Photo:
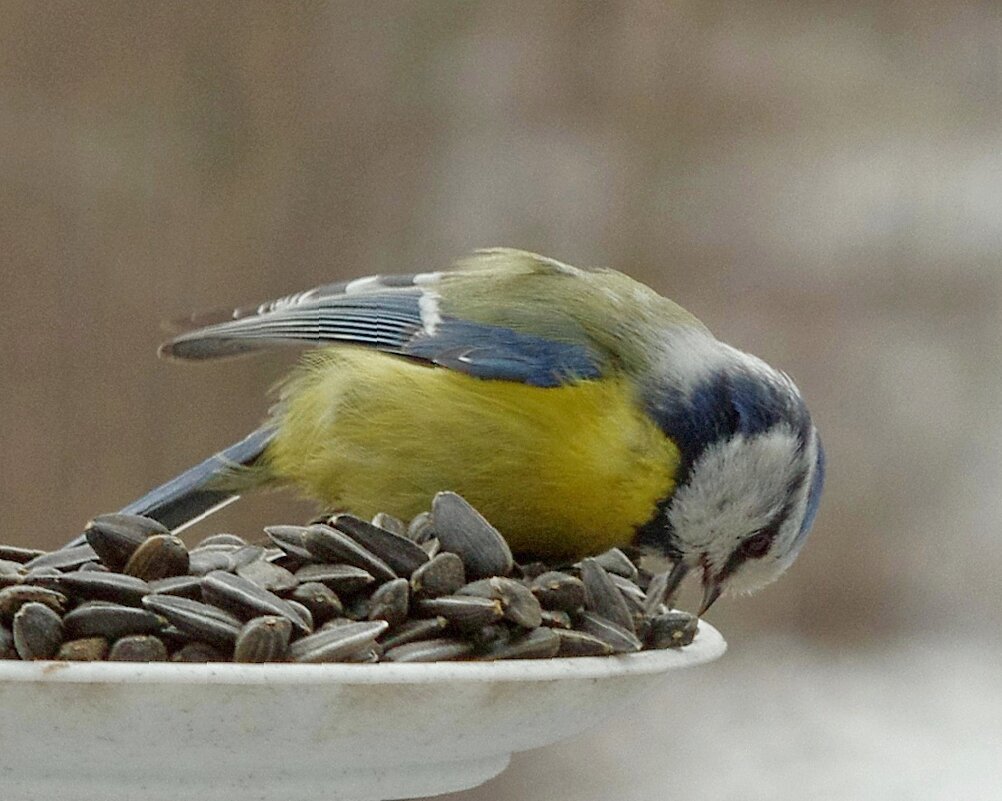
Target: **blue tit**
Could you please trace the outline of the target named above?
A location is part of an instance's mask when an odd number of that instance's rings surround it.
[[[368,277],[319,287],[248,309],[176,337],[160,349],[169,358],[201,361],[281,346],[307,348],[299,364],[280,386],[279,398],[265,426],[126,507],[178,529],[251,488],[292,486],[324,506],[368,517],[382,510],[405,520],[428,508],[435,493],[449,489],[464,496],[500,529],[516,552],[550,560],[572,559],[631,543],[672,558],[671,590],[694,568],[702,570],[704,612],[723,591],[749,592],[777,578],[795,559],[815,518],[824,479],[824,449],[801,394],[787,375],[720,341],[694,316],[641,283],[610,269],[579,269],[539,255],[512,249],[488,249],[446,271]]]

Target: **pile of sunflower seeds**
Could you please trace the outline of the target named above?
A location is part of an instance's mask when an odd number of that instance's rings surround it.
[[[556,571],[541,563],[516,564],[506,541],[473,507],[455,493],[439,493],[430,513],[423,513],[408,524],[381,513],[371,523],[345,513],[309,526],[282,525],[265,528],[269,540],[259,546],[229,533],[209,536],[192,549],[153,519],[121,514],[100,515],[86,529],[87,544],[48,553],[0,545],[0,659],[210,662],[408,662],[594,656],[687,645],[696,633],[697,618],[666,606],[667,573],[652,577],[618,548]]]

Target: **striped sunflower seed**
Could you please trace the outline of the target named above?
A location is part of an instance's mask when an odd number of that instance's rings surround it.
[[[251,663],[260,663],[282,661],[287,651],[292,630],[292,624],[286,618],[272,615],[253,618],[243,626],[237,638],[233,658],[234,662]]]
[[[411,588],[416,598],[429,598],[453,594],[466,583],[465,569],[462,560],[454,553],[445,552],[439,554],[432,559],[415,570],[410,578]]]
[[[658,649],[681,647],[689,644],[693,641],[699,622],[697,617],[688,613],[677,610],[670,610],[648,618],[649,630],[647,636],[647,642],[650,647]]]
[[[122,605],[104,601],[95,601],[83,604],[66,614],[63,620],[66,636],[75,639],[102,637],[112,640],[129,635],[151,634],[162,630],[166,624],[165,619],[146,609]]]
[[[58,614],[62,614],[67,603],[67,597],[63,594],[54,590],[36,586],[19,584],[4,588],[0,592],[0,620],[10,623],[16,613],[24,604],[33,602],[43,604]]]
[[[614,623],[592,612],[583,612],[580,617],[578,629],[608,644],[617,653],[627,653],[641,650],[642,644],[633,632]]]
[[[425,619],[412,619],[391,630],[379,641],[386,652],[390,649],[416,641],[436,638],[447,628],[448,622],[443,616]]]
[[[331,519],[330,524],[335,529],[344,533],[369,552],[381,560],[399,575],[408,576],[429,561],[429,556],[423,549],[405,537],[367,522],[351,515],[341,514]],[[358,565],[367,569],[366,565]]]
[[[149,584],[141,579],[116,573],[84,572],[74,572],[51,578],[54,588],[76,598],[86,600],[105,600],[133,606],[140,606],[144,596],[151,592]]]
[[[305,545],[317,560],[349,564],[365,570],[380,581],[389,581],[398,577],[396,573],[388,564],[343,532],[326,525],[318,524],[309,527],[304,536]]]
[[[334,617],[342,615],[344,611],[343,605],[337,594],[327,586],[318,582],[307,582],[298,585],[289,597],[290,602],[297,602],[305,607],[310,613],[316,626],[322,625]]]
[[[309,633],[312,629],[310,622],[287,601],[242,577],[222,571],[213,571],[203,578],[202,591],[205,601],[245,619],[261,615],[275,615],[288,619],[296,631],[303,634]]]
[[[101,515],[93,519],[87,526],[84,533],[87,541],[100,558],[103,563],[113,570],[121,570],[138,547],[150,536],[171,534],[169,530],[157,521],[147,517],[120,513]]]
[[[63,640],[63,626],[58,614],[42,603],[28,602],[21,606],[14,616],[12,630],[15,648],[21,660],[47,660],[55,657]]]
[[[515,659],[548,658],[556,656],[560,646],[560,639],[556,631],[550,628],[540,627],[514,637],[496,647],[489,648],[481,659]]]
[[[533,579],[530,586],[532,592],[539,600],[542,606],[546,609],[575,613],[583,607],[586,601],[585,584],[579,579],[563,572],[551,571],[542,574]]]
[[[344,661],[357,654],[367,651],[372,648],[377,638],[389,627],[385,621],[365,621],[329,628],[297,640],[289,648],[288,656],[292,662],[315,663]]]
[[[241,629],[243,623],[228,612],[211,605],[176,596],[164,595],[149,595],[142,600],[145,607],[164,617],[181,631],[196,639],[201,640],[218,647],[232,648]]]
[[[201,587],[201,578],[197,576],[187,575],[165,578],[149,582],[150,589],[153,594],[160,594],[173,595],[198,600],[202,600]]]
[[[168,657],[168,651],[163,641],[157,637],[149,635],[129,635],[116,640],[112,646],[108,656],[108,661],[129,662],[143,662],[166,661]]]
[[[402,520],[392,515],[382,512],[378,512],[372,519],[372,525],[379,527],[401,536],[407,536],[407,527]]]
[[[407,525],[406,536],[413,541],[420,544],[430,539],[435,538],[435,532],[430,512],[424,511],[415,516]]]
[[[467,595],[495,599],[501,602],[505,618],[519,626],[530,629],[540,626],[542,621],[542,611],[540,603],[530,589],[517,580],[501,577],[494,577],[487,579],[482,579],[466,585],[455,593],[460,596]]]
[[[317,582],[325,585],[343,597],[352,595],[363,590],[375,581],[374,577],[364,569],[349,565],[322,563],[305,565],[296,571],[295,576],[302,583]]]
[[[637,567],[631,559],[619,548],[613,548],[594,557],[595,561],[608,572],[634,581],[638,578],[638,571]]]
[[[255,584],[265,590],[280,594],[292,592],[300,583],[293,573],[285,568],[262,559],[258,559],[246,565],[241,566],[236,569],[237,575]]]
[[[230,659],[229,653],[223,651],[205,642],[192,642],[184,645],[172,654],[170,661],[184,663],[205,663],[226,661]]]
[[[541,614],[541,625],[553,628],[565,629],[566,630],[572,629],[572,621],[570,615],[566,612],[558,610],[543,610]]]
[[[594,558],[586,558],[580,562],[581,577],[585,587],[587,609],[625,629],[635,633],[634,620],[626,601],[606,570]]]
[[[38,556],[25,563],[25,567],[30,571],[42,568],[49,568],[61,571],[75,570],[85,563],[96,560],[98,556],[94,549],[88,544],[84,544],[75,547],[62,549]]]
[[[514,562],[509,546],[499,532],[461,496],[451,492],[439,492],[432,501],[432,523],[443,550],[455,553],[463,560],[469,578],[474,579],[508,575],[512,570]]]
[[[0,589],[22,583],[27,571],[22,564],[13,561],[5,560],[0,560]]]
[[[452,595],[418,601],[417,608],[421,613],[431,616],[441,616],[448,620],[450,624],[462,631],[473,631],[501,619],[504,615],[500,600],[470,596]]]
[[[407,618],[409,607],[409,581],[405,578],[399,578],[384,584],[377,589],[369,599],[370,603],[367,616],[369,620],[385,620],[391,627],[401,625]]]
[[[124,574],[137,577],[146,581],[152,581],[187,574],[189,569],[189,555],[186,547],[181,539],[172,535],[154,535],[149,537],[135,550],[122,570]]]
[[[14,546],[4,545],[0,545],[0,561],[7,561],[20,564],[24,564],[38,557],[45,555],[45,551]]]
[[[287,554],[299,560],[305,561],[313,559],[312,554],[305,548],[304,537],[307,527],[290,525],[276,525],[265,527],[265,532],[271,541]]]
[[[598,638],[584,632],[565,629],[555,629],[559,639],[559,647],[557,656],[562,657],[597,656],[606,656],[615,653],[613,646]]]
[[[453,638],[438,638],[434,639],[421,640],[396,646],[386,651],[384,657],[386,661],[401,663],[443,661],[457,660],[472,656],[474,649],[473,644],[464,640]]]
[[[79,639],[69,640],[61,643],[55,659],[67,661],[102,661],[109,655],[109,641],[103,637],[89,637]]]
[[[229,533],[217,533],[206,537],[201,540],[196,547],[200,548],[209,546],[220,545],[243,547],[249,544],[243,537]]]

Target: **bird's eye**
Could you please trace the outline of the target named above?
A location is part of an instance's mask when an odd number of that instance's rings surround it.
[[[744,540],[741,544],[741,551],[746,558],[753,559],[763,558],[769,549],[773,538],[771,534],[767,532],[762,531],[754,534]]]

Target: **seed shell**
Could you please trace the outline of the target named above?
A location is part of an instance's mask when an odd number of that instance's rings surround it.
[[[463,560],[469,578],[475,579],[506,575],[511,572],[514,563],[511,551],[507,543],[497,530],[461,496],[451,492],[439,492],[432,501],[432,523],[443,550],[455,553]]]
[[[198,576],[187,575],[166,578],[149,582],[151,593],[179,596],[197,600],[202,600],[201,587],[202,579]]]
[[[51,579],[56,589],[78,598],[89,600],[106,600],[134,606],[138,606],[142,603],[143,597],[151,592],[149,584],[141,579],[116,573],[84,572],[76,572],[62,575]]]
[[[415,570],[410,579],[412,590],[416,598],[428,598],[453,594],[466,583],[465,569],[461,558],[454,553],[442,552]]]
[[[16,651],[22,660],[47,660],[55,657],[63,640],[63,626],[58,614],[42,603],[28,602],[21,607],[14,616],[12,630]]]
[[[17,659],[19,658],[15,645],[12,631],[4,625],[0,623],[0,660]]]
[[[347,535],[357,543],[384,562],[399,575],[408,576],[421,566],[429,561],[429,556],[422,548],[404,536],[372,524],[351,515],[343,514],[332,518],[331,526]]]
[[[322,563],[305,565],[296,571],[295,576],[301,583],[318,582],[327,586],[342,596],[352,595],[364,589],[375,581],[372,575],[363,569],[349,565]]]
[[[56,656],[57,660],[72,661],[102,661],[108,656],[109,648],[108,640],[103,637],[92,637],[70,640],[62,643]]]
[[[658,649],[681,647],[691,643],[696,633],[699,621],[697,617],[688,613],[677,610],[670,610],[663,613],[650,617],[648,621],[649,627],[647,642],[650,647]]]
[[[191,642],[180,647],[171,657],[171,662],[192,663],[203,663],[229,661],[229,654],[205,642]]]
[[[304,542],[309,551],[316,559],[331,562],[346,563],[363,569],[380,581],[389,581],[398,577],[396,572],[384,561],[343,532],[326,525],[318,524],[309,527],[304,536]]]
[[[517,580],[501,577],[494,577],[473,582],[458,590],[456,595],[468,595],[495,599],[501,602],[505,618],[522,627],[531,629],[540,626],[542,621],[542,611],[540,603],[530,589]]]
[[[606,643],[617,653],[627,653],[641,650],[642,644],[634,633],[592,612],[585,612],[580,615],[579,626],[580,630]]]
[[[372,525],[384,529],[401,536],[407,536],[407,527],[402,520],[398,518],[383,512],[378,512],[372,519]]]
[[[289,647],[289,659],[295,662],[315,663],[344,661],[352,656],[369,650],[381,634],[389,628],[385,621],[354,622],[340,626],[328,628],[298,640]]]
[[[562,657],[595,656],[606,656],[615,653],[615,649],[608,643],[587,633],[573,630],[557,629],[556,632],[560,640],[557,656]]]
[[[287,601],[242,577],[222,571],[214,571],[203,577],[202,588],[203,596],[206,602],[217,606],[245,619],[261,615],[276,615],[288,619],[294,628],[301,633],[309,633],[312,629],[301,613]]]
[[[0,545],[0,560],[23,564],[46,554],[47,552],[39,550],[7,545]]]
[[[385,651],[415,641],[435,638],[443,632],[448,625],[448,621],[442,617],[436,617],[425,619],[412,619],[389,631],[380,641]]]
[[[406,536],[410,539],[419,544],[435,537],[435,531],[430,512],[424,511],[415,516],[408,524],[407,527]]]
[[[638,568],[630,558],[619,548],[613,548],[594,557],[595,561],[608,572],[634,581],[638,578]]]
[[[308,527],[288,525],[269,526],[264,529],[269,539],[290,556],[300,560],[311,560],[313,557],[304,544],[304,535]]]
[[[560,639],[555,630],[543,627],[534,629],[511,639],[487,651],[481,658],[490,659],[515,659],[548,658],[555,657],[560,647]]]
[[[122,570],[124,574],[137,577],[147,581],[152,581],[187,574],[189,569],[189,555],[186,547],[181,539],[172,535],[154,535],[147,538],[134,552]]]
[[[102,601],[96,601],[83,604],[66,614],[63,620],[66,636],[75,639],[102,637],[112,640],[129,635],[150,634],[159,631],[165,627],[167,621],[149,610]]]
[[[243,623],[234,616],[223,610],[207,604],[180,597],[167,595],[149,595],[142,601],[148,609],[164,617],[181,631],[197,639],[203,640],[215,646],[233,647]]]
[[[391,626],[397,626],[406,621],[409,607],[409,581],[405,578],[399,578],[384,584],[375,591],[369,600],[370,604],[367,616],[369,620],[384,620]]]
[[[586,558],[580,562],[581,577],[585,586],[586,598],[586,608],[627,630],[633,632],[635,628],[634,621],[626,601],[606,570],[593,558]]]
[[[384,657],[386,661],[402,663],[441,661],[447,661],[461,659],[472,655],[474,650],[473,644],[464,640],[452,638],[437,638],[417,641],[396,646],[386,651]]]
[[[280,594],[291,592],[298,586],[299,582],[293,573],[285,568],[262,559],[258,559],[249,564],[238,567],[236,571],[237,575],[250,581],[265,590]]]
[[[166,661],[168,657],[168,651],[163,641],[157,637],[148,635],[130,635],[116,640],[112,646],[108,657],[108,661],[135,662],[143,662]]]
[[[318,582],[306,582],[298,586],[289,597],[290,602],[297,602],[302,605],[310,612],[315,625],[322,625],[333,617],[342,615],[344,611],[342,603],[337,594],[327,586]]]
[[[9,623],[17,612],[24,604],[33,602],[43,604],[55,612],[60,614],[64,611],[68,598],[63,594],[54,590],[36,586],[19,584],[4,588],[0,592],[0,620]]]
[[[70,548],[65,548],[38,556],[25,563],[26,569],[31,570],[42,568],[50,568],[60,571],[75,570],[85,563],[96,560],[98,556],[94,549],[87,543]]]
[[[84,534],[88,543],[98,555],[103,563],[113,570],[121,570],[138,547],[150,536],[169,535],[170,531],[157,521],[147,517],[121,513],[99,515],[87,525]]]
[[[504,615],[500,600],[470,596],[452,595],[418,601],[416,608],[425,615],[445,617],[453,626],[463,631],[472,631],[501,619]]]
[[[575,613],[583,607],[586,601],[585,584],[579,579],[563,572],[551,571],[542,574],[533,579],[530,586],[533,593],[539,599],[542,606],[546,609],[564,611],[570,613]]]
[[[282,617],[270,615],[252,619],[244,625],[237,638],[233,658],[235,662],[252,663],[260,663],[282,661],[287,651],[292,630],[290,621]]]

